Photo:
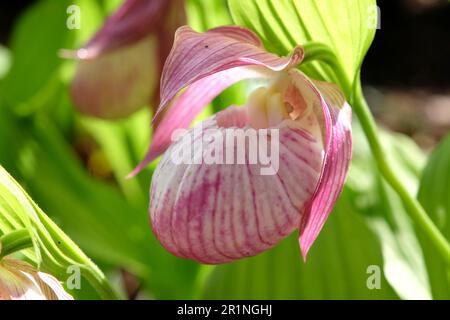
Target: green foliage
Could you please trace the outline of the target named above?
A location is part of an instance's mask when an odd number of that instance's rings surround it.
[[[0,79],[2,79],[4,75],[8,72],[11,64],[11,58],[9,49],[0,45]]]
[[[13,54],[13,62],[10,71],[2,83],[1,89],[2,93],[2,99],[12,108],[17,108],[31,99],[46,99],[41,97],[45,96],[52,88],[55,84],[55,74],[61,62],[57,55],[58,51],[62,48],[66,47],[70,44],[72,34],[67,32],[66,23],[66,8],[70,5],[70,1],[66,0],[57,1],[51,0],[47,0],[38,2],[19,19],[12,35],[10,50]]]
[[[69,266],[78,266],[82,274],[99,292],[105,298],[114,298],[115,296],[111,290],[107,281],[100,269],[80,250],[78,246],[53,223],[3,167],[0,166],[0,231],[4,236],[15,231],[26,230],[30,238],[33,245],[33,249],[24,250],[24,254],[42,270],[56,276],[62,281],[66,280]]]
[[[224,25],[228,25],[232,24],[231,17],[227,9],[226,4],[226,0],[205,1],[201,0],[187,0],[187,13],[189,24],[193,29],[199,32],[203,32],[211,28],[212,28]]]
[[[392,188],[385,182],[378,170],[374,159],[358,122],[354,122],[353,131],[354,146],[352,163],[347,181],[347,190],[352,193],[352,204],[356,207],[358,212],[363,215],[369,228],[376,234],[382,250],[384,261],[384,270],[386,278],[401,298],[408,299],[425,299],[430,298],[428,279],[423,261],[423,257],[413,225],[399,198]],[[425,161],[425,155],[409,137],[382,131],[380,133],[386,152],[390,157],[390,164],[396,168],[397,172],[407,184],[412,195],[416,192],[420,175]]]
[[[450,241],[450,199],[449,195],[450,185],[450,134],[444,140],[436,149],[431,156],[423,173],[418,197],[432,219],[442,232],[446,239]],[[426,263],[430,279],[430,283],[434,299],[450,299],[450,271],[442,261],[434,248],[425,237],[421,237],[421,241],[425,254]]]
[[[29,8],[17,22],[8,48],[0,47],[0,163],[20,182],[24,189],[1,169],[0,178],[0,236],[18,229],[31,230],[34,248],[23,251],[26,258],[64,280],[67,265],[75,263],[83,266],[82,273],[93,282],[106,281],[101,272],[43,212],[47,213],[111,278],[123,269],[135,275],[147,297],[162,298],[255,298],[310,299],[314,298],[389,299],[438,298],[450,298],[449,271],[441,264],[431,245],[420,239],[398,197],[381,177],[358,122],[354,127],[354,153],[349,176],[342,196],[313,247],[306,263],[302,262],[295,233],[273,249],[256,257],[217,267],[203,266],[171,256],[156,240],[148,223],[148,191],[154,166],[148,168],[136,178],[129,180],[124,178],[142,158],[150,140],[149,112],[144,110],[125,120],[113,122],[84,117],[76,112],[68,96],[68,86],[73,75],[74,62],[60,59],[57,52],[62,48],[75,49],[88,40],[119,1],[67,0],[41,0]],[[372,27],[375,1],[329,0],[230,0],[226,1],[188,0],[188,20],[193,29],[202,31],[234,21],[255,31],[270,51],[286,56],[297,43],[313,50],[318,42],[336,55],[343,70],[338,76],[326,62],[310,61],[300,67],[311,76],[339,83],[351,93],[346,83],[352,83],[375,33]],[[448,215],[450,211],[448,196],[450,176],[450,140],[448,137],[432,156],[422,177],[419,199],[449,240]],[[383,145],[398,173],[408,185],[411,194],[415,194],[426,157],[409,138],[382,131]],[[80,139],[88,139],[109,173],[107,178],[98,177],[76,147]],[[244,103],[244,87],[238,84],[221,94],[201,118],[230,105]],[[79,4],[82,14],[82,27],[79,31],[66,29],[67,7],[71,4]],[[381,290],[368,290],[367,284],[372,264],[381,269]],[[76,298],[95,298],[90,287],[83,288]],[[41,205],[42,211],[31,198]]]
[[[304,71],[312,77],[338,83],[345,89],[348,97],[351,93],[350,88],[346,88],[345,82],[352,83],[356,76],[366,53],[374,37],[376,29],[376,0],[361,0],[357,1],[351,0],[311,0],[307,1],[297,0],[281,0],[277,1],[265,0],[228,0],[233,19],[237,24],[250,28],[260,36],[268,50],[284,55],[289,54],[296,45],[305,45],[309,43],[319,43],[328,47],[336,56],[344,71],[342,76],[346,79],[337,78],[333,69],[325,63],[317,62],[303,66]]]

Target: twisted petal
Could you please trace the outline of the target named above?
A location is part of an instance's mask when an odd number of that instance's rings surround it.
[[[135,0],[126,0],[113,15],[110,16],[99,31],[92,37],[84,47],[75,52],[76,57],[82,59],[92,59],[97,57],[102,54],[127,46],[140,40],[152,33],[158,31],[171,7],[176,6],[175,10],[182,11],[182,2],[178,0],[153,0],[149,1]]]
[[[57,279],[50,275],[45,273],[39,272],[30,265],[24,262],[8,258],[4,258],[0,263],[0,300],[73,300],[72,296],[65,292],[62,286]]]
[[[316,190],[301,221],[299,242],[303,257],[305,259],[310,248],[320,232],[333,207],[343,188],[350,162],[352,153],[351,116],[352,118],[351,108],[345,100],[343,94],[336,85],[317,81],[312,81],[294,69],[290,74],[296,77],[301,81],[309,83],[311,87],[316,93],[322,107],[323,115],[323,129],[326,139],[324,161],[320,181]]]
[[[272,129],[278,131],[279,139],[273,131],[263,132],[249,127],[245,108],[230,107],[201,123],[202,131],[198,127],[192,128],[184,138],[172,144],[165,153],[153,176],[150,198],[150,214],[153,230],[164,247],[178,256],[210,264],[222,263],[257,254],[271,247],[298,228],[307,203],[314,193],[320,176],[322,165],[322,145],[309,133],[292,120],[285,120]],[[223,164],[229,154],[237,155],[244,144],[230,144],[229,138],[230,133],[242,141],[249,133],[258,132],[258,143],[263,139],[279,144],[279,158],[276,154],[272,159],[279,162],[279,168],[274,174],[262,175],[261,171],[264,166],[259,162],[253,164],[248,161],[249,157],[256,152],[251,146],[251,142],[245,143],[245,164]],[[184,163],[174,163],[174,156],[186,150],[194,150]],[[212,155],[220,160],[216,163],[208,163],[207,157]],[[208,132],[214,133],[214,139],[208,139]],[[203,140],[203,148],[197,147]]]
[[[270,78],[274,76],[274,72],[288,69],[300,63],[303,58],[303,48],[296,47],[290,57],[279,57],[266,51],[262,46],[260,39],[253,33],[246,29],[234,26],[221,27],[210,30],[204,33],[198,33],[186,26],[178,29],[175,37],[174,46],[165,64],[161,84],[161,102],[157,112],[156,117],[170,105],[169,109],[160,122],[156,131],[153,136],[151,147],[144,160],[131,175],[135,174],[164,151],[170,144],[170,138],[173,131],[178,128],[186,128],[204,107],[226,88],[239,81],[252,78]],[[184,89],[186,90],[177,96]]]

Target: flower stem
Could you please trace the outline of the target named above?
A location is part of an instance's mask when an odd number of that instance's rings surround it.
[[[450,245],[447,240],[433,222],[416,198],[411,195],[405,185],[397,175],[387,159],[386,154],[379,139],[377,127],[373,117],[362,92],[361,81],[360,83],[359,76],[355,86],[355,93],[353,97],[353,109],[360,121],[379,169],[383,176],[400,197],[411,218],[414,222],[423,232],[438,251],[445,262],[450,268]]]
[[[14,231],[0,237],[0,259],[11,254],[16,252],[33,246],[33,244],[30,236],[28,230],[22,229],[23,230]]]
[[[304,58],[303,63],[307,63],[311,61],[320,60],[330,65],[334,65],[336,61],[336,57],[334,53],[329,48],[329,47],[321,43],[315,42],[311,42],[304,44],[303,47],[305,54]]]

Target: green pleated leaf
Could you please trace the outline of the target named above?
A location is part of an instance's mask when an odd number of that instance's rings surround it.
[[[450,240],[450,143],[450,134],[436,149],[431,156],[422,177],[418,197],[427,212],[449,242]],[[428,241],[426,237],[421,237],[421,242],[424,251],[433,297],[437,299],[450,299],[450,269],[445,265],[432,244]]]
[[[203,0],[187,0],[186,4],[188,23],[193,29],[199,32],[203,32],[211,28],[212,28],[224,25],[228,25],[232,24],[231,16],[227,8],[227,4],[226,0],[205,1]]]
[[[113,298],[115,297],[105,277],[101,271],[61,229],[50,219],[45,214],[6,170],[0,165],[0,234],[5,235],[15,231],[27,230],[31,238],[33,245],[33,249],[28,249],[23,251],[24,255],[42,271],[47,272],[57,277],[60,281],[64,282],[68,279],[69,268],[75,266],[79,268],[81,273],[98,291],[103,298]]]
[[[286,56],[297,44],[303,45],[314,42],[323,44],[329,47],[337,57],[343,67],[345,79],[337,78],[331,68],[325,64],[316,62],[311,65],[304,66],[305,71],[312,77],[339,83],[346,91],[347,97],[349,97],[351,87],[346,89],[345,81],[352,83],[362,63],[364,57],[374,37],[377,25],[377,9],[375,0],[244,0],[229,0],[229,5],[234,21],[238,24],[249,28],[256,32],[262,39],[267,49]]]

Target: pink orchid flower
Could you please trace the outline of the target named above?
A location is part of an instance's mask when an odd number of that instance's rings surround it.
[[[58,280],[51,275],[38,271],[30,265],[22,261],[10,258],[3,258],[0,262],[0,300],[73,300],[73,297],[66,292]]]
[[[154,133],[152,144],[146,157],[133,174],[158,156],[164,154],[154,173],[150,193],[150,216],[153,230],[164,247],[175,255],[209,264],[217,264],[255,255],[272,247],[298,228],[300,233],[299,243],[304,258],[322,228],[342,189],[351,157],[351,109],[337,85],[312,80],[296,68],[302,61],[305,52],[299,45],[289,57],[280,57],[266,51],[258,37],[250,31],[236,26],[219,27],[200,34],[185,26],[177,30],[173,47],[164,67],[161,83],[161,102],[157,114],[167,110]],[[190,163],[174,164],[172,155],[185,147],[192,148],[195,154],[209,152],[197,148],[197,140],[204,138],[204,131],[200,134],[193,133],[198,126],[223,134],[227,131],[276,129],[279,133],[279,168],[274,175],[261,175],[259,164],[220,164]],[[258,79],[260,87],[251,93],[245,106],[230,106],[189,130],[195,140],[183,139],[172,142],[172,135],[177,129],[187,128],[198,114],[227,87],[246,79]],[[267,141],[276,137],[264,131],[263,135]],[[236,152],[226,146],[222,153]],[[247,158],[251,156],[250,150],[246,148]]]
[[[78,58],[78,64],[75,76],[71,86],[71,96],[77,108],[84,113],[101,118],[115,119],[127,116],[150,103],[157,106],[159,102],[158,96],[159,86],[158,82],[164,62],[168,55],[172,46],[172,36],[176,29],[186,23],[184,0],[126,0],[113,15],[109,17],[102,27],[84,47],[74,52],[63,50],[61,56]]]

